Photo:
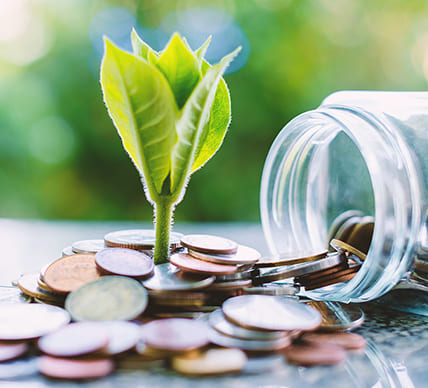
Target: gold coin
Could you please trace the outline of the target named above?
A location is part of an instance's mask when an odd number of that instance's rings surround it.
[[[56,292],[63,293],[69,293],[85,284],[86,284],[101,277],[101,274],[96,264],[94,254],[76,254],[71,256],[66,256],[57,260],[50,264],[46,270],[43,278],[48,287]]]
[[[361,211],[353,210],[348,210],[338,215],[333,221],[330,227],[328,235],[328,241],[330,241],[337,236],[338,232],[338,231],[345,222],[351,218],[356,217],[363,217],[364,215]]]
[[[333,239],[332,241],[331,239],[330,245],[338,252],[345,255],[348,259],[350,253],[351,254],[356,256],[363,262],[366,258],[366,254],[349,244],[343,241],[337,239]]]
[[[363,217],[357,225],[353,229],[349,236],[346,240],[347,243],[362,252],[366,254],[368,253],[371,243],[374,230],[375,223],[374,222],[374,217]]]

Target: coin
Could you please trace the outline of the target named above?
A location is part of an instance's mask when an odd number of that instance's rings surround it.
[[[252,280],[250,279],[244,280],[246,279],[242,280],[231,281],[221,282],[216,282],[214,283],[205,290],[211,292],[226,290],[239,290],[246,287],[250,287],[252,284]]]
[[[211,327],[223,334],[240,339],[249,340],[269,341],[279,339],[283,337],[288,335],[287,332],[281,331],[268,331],[254,330],[248,329],[235,325],[227,320],[224,316],[222,310],[220,309],[215,311],[214,311],[206,317],[202,318],[207,320]]]
[[[318,345],[327,344],[336,345],[341,347],[347,350],[361,350],[366,347],[367,343],[363,336],[354,333],[341,332],[337,333],[305,333],[301,338],[303,342],[310,344],[320,344]]]
[[[149,250],[153,248],[155,244],[156,238],[154,230],[135,229],[133,230],[126,230],[111,232],[104,236],[104,240],[106,245],[110,247],[119,247],[140,250]],[[174,249],[180,244],[180,240],[183,235],[179,233],[170,232],[170,248]]]
[[[228,255],[236,254],[238,250],[238,244],[231,240],[222,237],[210,235],[198,234],[191,235],[186,235],[181,238],[181,244],[187,248],[196,251],[203,253],[209,254]]]
[[[76,357],[93,353],[107,346],[109,342],[108,332],[100,324],[92,322],[81,322],[68,325],[42,337],[38,341],[38,346],[41,351],[52,356],[61,357]]]
[[[40,277],[40,275],[38,279],[37,278],[37,283],[38,287],[45,291],[47,291],[53,293],[54,293],[53,290],[50,289],[46,284]],[[60,296],[63,297],[63,295]]]
[[[255,267],[251,266],[242,270],[238,268],[237,272],[231,274],[223,275],[216,275],[215,280],[215,282],[226,282],[252,279],[253,276],[257,276],[259,274],[259,270],[254,268]]]
[[[271,256],[261,257],[255,265],[260,268],[273,267],[298,264],[314,261],[321,259],[327,256],[328,251],[324,249],[318,252],[311,251],[303,252],[296,252],[290,253]]]
[[[69,246],[65,247],[62,251],[62,257],[67,256],[68,256],[76,254],[77,253],[73,251],[72,246]],[[46,267],[47,269],[47,266]]]
[[[315,261],[305,262],[304,263],[272,268],[260,268],[260,275],[254,277],[253,281],[256,285],[299,276],[333,267],[343,262],[344,259],[338,254],[331,254],[326,257]]]
[[[158,292],[149,291],[149,299],[151,305],[174,306],[183,306],[188,307],[193,306],[203,306],[207,303],[208,295],[204,293],[200,292],[179,291],[179,292],[168,291]]]
[[[261,352],[270,352],[280,350],[290,346],[291,342],[291,338],[287,336],[274,340],[247,340],[236,338],[221,334],[221,333],[211,328],[210,332],[210,341],[215,344],[219,346],[233,348],[238,348],[246,351]]]
[[[343,363],[346,359],[347,353],[341,346],[326,344],[321,345],[319,344],[299,344],[297,345],[293,345],[286,349],[284,353],[286,360],[290,363],[304,366],[327,365],[334,365]]]
[[[204,288],[212,284],[215,280],[214,276],[193,275],[185,274],[175,266],[168,263],[155,265],[153,276],[141,282],[147,288],[151,290],[160,291],[195,290]]]
[[[346,262],[345,262],[336,266],[319,271],[313,272],[302,276],[296,277],[295,278],[295,282],[300,284],[303,285],[318,281],[318,279],[322,279],[328,277],[334,276],[338,273],[349,268]]]
[[[63,296],[55,292],[49,291],[43,289],[38,286],[39,275],[36,271],[35,273],[29,273],[21,275],[18,281],[18,286],[21,291],[27,295],[32,297],[54,302],[58,300],[63,298]]]
[[[1,304],[8,303],[28,303],[31,301],[31,297],[28,296],[23,293],[22,292],[19,288],[15,287],[4,286],[0,286],[0,302]]]
[[[148,301],[147,292],[138,281],[127,277],[117,276],[104,276],[79,288],[68,295],[65,304],[67,310],[75,321],[100,321],[123,320],[131,320],[136,318],[146,309]]]
[[[189,255],[184,253],[177,253],[170,256],[170,262],[176,266],[184,271],[187,271],[195,273],[213,275],[220,275],[231,274],[237,272],[237,266],[218,264],[203,261],[198,259],[196,259]]]
[[[246,364],[247,360],[245,353],[238,349],[210,349],[197,355],[185,356],[176,356],[172,358],[171,363],[172,368],[176,371],[183,374],[196,376],[217,375],[240,372]]]
[[[317,288],[321,288],[326,286],[351,280],[356,274],[358,272],[359,266],[355,266],[355,267],[344,270],[338,273],[331,277],[328,277],[317,280],[317,282],[307,284],[305,287],[306,290],[312,290]]]
[[[363,262],[366,258],[366,254],[349,244],[343,241],[337,239],[333,239],[332,241],[331,239],[330,245],[338,252],[345,255],[347,258],[351,254],[357,256]]]
[[[322,320],[319,330],[328,331],[340,331],[356,329],[362,325],[365,317],[363,311],[356,305],[330,301],[309,301],[305,303],[321,312]]]
[[[259,252],[253,248],[241,245],[238,245],[237,251],[235,254],[225,255],[226,254],[220,255],[218,254],[216,255],[204,253],[190,249],[188,249],[188,254],[198,259],[219,264],[233,265],[242,264],[252,264],[257,262],[261,256]]]
[[[1,343],[0,346],[0,362],[3,362],[12,360],[22,356],[23,355],[28,352],[30,346],[26,343]]]
[[[328,235],[328,241],[329,241],[336,237],[338,231],[343,224],[345,222],[349,219],[355,217],[363,217],[364,215],[361,211],[353,210],[348,210],[338,215],[333,221],[330,227]]]
[[[98,323],[104,328],[102,329],[107,331],[109,340],[107,348],[103,349],[102,353],[108,355],[117,355],[125,352],[135,347],[140,339],[141,335],[141,330],[139,325],[135,323],[126,321],[103,321]]]
[[[152,259],[144,253],[126,248],[107,248],[101,250],[95,254],[95,260],[97,265],[103,270],[111,274],[135,277],[144,277],[150,274],[154,268],[154,263]]]
[[[292,284],[277,284],[271,283],[269,284],[265,284],[261,286],[245,288],[242,290],[243,294],[254,295],[260,295],[283,296],[295,296],[300,290],[300,286]]]
[[[355,226],[349,236],[346,240],[347,243],[362,252],[366,254],[368,253],[371,243],[374,230],[374,218],[369,216],[361,218],[359,223]]]
[[[109,359],[68,359],[45,356],[38,357],[38,366],[40,373],[51,378],[62,379],[71,379],[75,380],[80,379],[92,379],[104,377],[113,372],[114,366],[113,361]]]
[[[171,351],[188,351],[206,346],[209,342],[209,329],[207,325],[200,321],[181,318],[171,318],[169,319],[156,320],[143,325],[142,328],[142,337],[146,345],[158,350]]]
[[[36,358],[25,358],[8,362],[4,362],[0,363],[0,380],[7,380],[32,376],[38,374],[38,369],[37,362]]]
[[[95,239],[91,240],[85,240],[77,241],[72,244],[72,251],[75,253],[92,253],[94,254],[99,251],[105,248],[104,240],[100,239]]]
[[[233,323],[249,329],[268,330],[312,330],[318,327],[321,322],[321,315],[318,311],[311,307],[293,300],[289,300],[275,296],[261,295],[243,295],[226,300],[222,307],[223,312],[226,318]]]
[[[0,321],[0,340],[12,340],[16,341],[37,338],[53,331],[70,322],[70,315],[63,309],[59,307],[39,304],[0,304],[0,315],[2,318]]]
[[[345,221],[341,226],[334,237],[336,239],[338,239],[342,241],[347,241],[349,237],[354,229],[359,223],[361,221],[362,217],[356,216],[357,217],[352,217]]]
[[[76,254],[71,256],[66,256],[55,261],[49,265],[45,272],[43,279],[47,286],[56,292],[63,293],[68,293],[87,283],[99,278],[101,274],[95,262],[94,254]]]

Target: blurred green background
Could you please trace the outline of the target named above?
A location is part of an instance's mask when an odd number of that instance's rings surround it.
[[[243,50],[225,77],[232,94],[232,123],[223,145],[214,158],[191,178],[184,201],[176,209],[176,221],[257,221],[259,217],[259,187],[263,164],[272,141],[284,124],[297,114],[316,107],[324,97],[336,90],[351,89],[426,90],[428,75],[428,2],[424,0],[228,0],[205,1],[133,0],[0,0],[0,217],[61,219],[122,220],[152,220],[152,210],[144,195],[138,174],[124,150],[103,104],[99,81],[99,67],[103,51],[102,36],[106,35],[123,48],[130,48],[129,33],[134,25],[142,37],[157,50],[162,49],[173,31],[180,31],[195,49],[212,33],[213,41],[207,55],[209,61],[214,62],[239,44]]]

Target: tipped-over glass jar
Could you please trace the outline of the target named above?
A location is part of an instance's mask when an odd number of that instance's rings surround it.
[[[427,232],[428,192],[428,92],[386,92],[345,91],[335,93],[326,98],[317,109],[301,114],[286,125],[276,138],[269,152],[264,168],[261,186],[261,215],[264,232],[272,254],[282,254],[326,248],[328,244],[328,232],[334,219],[339,215],[351,209],[360,211],[366,215],[374,216],[375,224],[373,235],[366,260],[352,280],[308,292],[311,298],[360,302],[377,298],[394,287],[412,288],[428,290],[428,236]],[[415,263],[419,263],[420,272],[415,275]]]

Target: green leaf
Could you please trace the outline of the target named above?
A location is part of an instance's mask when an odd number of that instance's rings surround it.
[[[122,140],[123,145],[143,177],[151,200],[155,201],[162,192],[163,184],[170,174],[171,166],[171,153],[176,140],[175,125],[177,111],[172,93],[167,82],[161,72],[153,66],[134,56],[117,48],[109,41],[105,39],[105,53],[101,67],[101,82],[106,106]]]
[[[167,46],[159,58],[156,65],[166,77],[175,97],[178,108],[181,109],[191,94],[193,90],[201,78],[199,68],[199,64],[192,52],[178,34],[174,34]]]
[[[205,136],[201,141],[197,150],[194,162],[192,168],[192,173],[203,166],[215,153],[218,150],[222,143],[231,120],[231,112],[230,95],[226,84],[223,78],[221,78],[217,88],[213,104],[212,104],[209,121],[206,124],[207,128],[204,128],[203,133]],[[204,75],[210,66],[206,61],[203,61],[202,69]]]
[[[158,56],[158,54],[148,45],[141,39],[133,27],[131,34],[131,42],[133,50],[134,55],[146,61],[147,62],[152,63],[153,57],[157,60]]]
[[[183,109],[182,114],[176,125],[178,140],[173,150],[172,157],[172,172],[171,177],[172,193],[182,195],[182,190],[187,180],[191,173],[197,150],[201,148],[201,141],[206,138],[208,128],[207,124],[219,81],[226,67],[238,53],[240,49],[239,48],[223,58],[220,63],[209,68],[203,78],[199,83],[186,103]]]
[[[195,52],[196,57],[201,64],[201,68],[203,65],[203,63],[206,63],[208,65],[203,59],[205,55],[212,38],[211,34],[207,39]]]

